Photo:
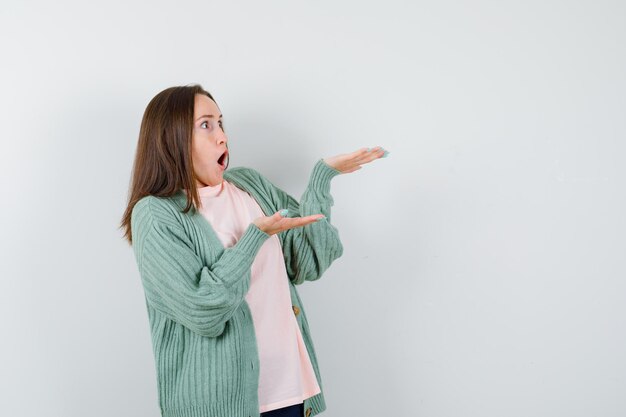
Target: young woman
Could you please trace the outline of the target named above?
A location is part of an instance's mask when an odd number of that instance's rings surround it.
[[[213,97],[199,85],[171,87],[156,95],[147,106],[141,124],[128,204],[121,225],[133,249],[142,281],[152,338],[161,415],[165,417],[204,417],[313,416],[326,409],[319,369],[305,311],[295,286],[318,278],[344,252],[337,229],[330,223],[330,208],[333,204],[329,183],[334,176],[359,170],[365,164],[388,154],[380,147],[319,159],[313,169],[306,189],[299,202],[252,168],[237,167],[226,170],[230,158],[222,115]]]

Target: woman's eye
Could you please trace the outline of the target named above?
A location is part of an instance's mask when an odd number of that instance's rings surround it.
[[[209,122],[207,121],[203,122],[202,122],[200,126],[204,128],[208,127]],[[223,128],[223,122],[221,121],[217,122],[219,123],[219,126],[222,130]]]

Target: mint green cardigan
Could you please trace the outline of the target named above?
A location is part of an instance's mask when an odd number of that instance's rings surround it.
[[[258,398],[259,359],[251,311],[245,299],[250,283],[252,263],[261,246],[270,236],[251,223],[234,246],[225,248],[207,220],[194,207],[187,213],[181,213],[188,199],[181,189],[171,197],[147,196],[138,201],[132,210],[131,225],[134,253],[144,290],[157,375],[159,405],[162,417],[260,417]],[[312,170],[308,185],[299,202],[252,168],[234,166],[223,173],[224,179],[250,194],[268,217],[284,207],[289,209],[288,217],[299,217],[322,213],[326,218],[308,225],[283,231],[278,234],[283,250],[290,290],[292,306],[322,392],[304,401],[305,417],[313,416],[326,409],[322,381],[304,307],[295,286],[318,279],[343,252],[338,231],[330,222],[330,209],[333,204],[330,188],[331,178],[342,173],[319,159]]]

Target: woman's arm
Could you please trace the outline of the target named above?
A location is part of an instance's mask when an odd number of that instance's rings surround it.
[[[193,245],[183,227],[175,221],[169,221],[156,200],[149,197],[144,201],[138,202],[133,211],[131,223],[133,238],[133,246],[145,293],[147,303],[170,319],[179,323],[202,336],[211,337],[219,336],[224,330],[226,324],[243,301],[250,285],[250,268],[261,246],[269,236],[251,223],[234,246],[224,249],[218,260],[208,267],[195,252]]]
[[[355,151],[319,159],[313,169],[309,183],[299,203],[292,197],[255,171],[247,170],[260,178],[265,189],[279,208],[287,208],[291,211],[288,217],[308,216],[323,213],[327,218],[300,228],[290,229],[279,233],[281,240],[288,273],[293,284],[300,284],[307,280],[311,281],[319,279],[332,262],[343,254],[343,249],[337,229],[330,224],[330,209],[334,202],[330,192],[330,181],[335,175],[351,173],[361,169],[363,165],[387,156],[388,152],[380,146],[372,148],[361,148]]]
[[[338,231],[330,222],[331,216],[331,206],[335,203],[330,193],[330,183],[332,178],[342,173],[325,163],[323,159],[319,159],[313,168],[308,184],[299,202],[261,175],[261,179],[264,185],[274,197],[278,208],[289,208],[289,213],[286,217],[301,217],[322,213],[326,218],[302,227],[291,229],[278,233],[282,244],[286,267],[289,277],[296,286],[306,281],[313,281],[319,279],[335,259],[339,258],[343,253],[343,248]]]

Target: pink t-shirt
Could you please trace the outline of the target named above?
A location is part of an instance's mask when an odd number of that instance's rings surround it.
[[[260,363],[258,392],[260,413],[300,403],[321,391],[316,379],[311,362],[292,308],[289,285],[280,240],[275,233],[263,243],[251,267],[251,281],[249,290],[245,297],[251,310],[257,342]],[[225,180],[220,185],[200,187],[198,190],[202,204],[199,211],[210,223],[225,248],[233,246],[243,234],[253,220],[265,215],[256,201],[246,192]]]

